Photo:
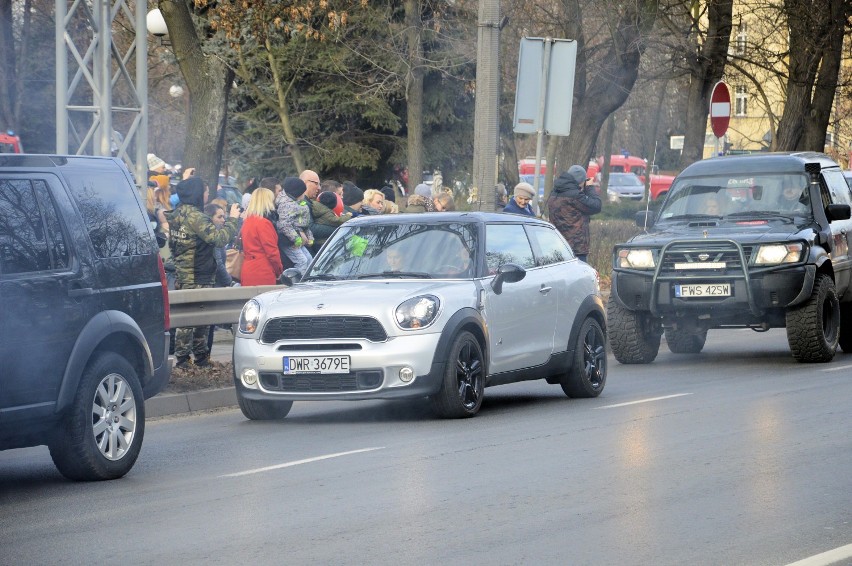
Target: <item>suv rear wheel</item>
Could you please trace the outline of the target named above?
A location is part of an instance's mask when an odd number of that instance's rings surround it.
[[[62,424],[49,443],[50,454],[58,470],[68,479],[89,481],[113,479],[124,476],[133,466],[141,448],[145,427],[143,394],[136,372],[131,364],[117,353],[106,352],[97,355],[89,364],[83,374],[73,402]]]
[[[819,274],[816,279],[811,296],[807,301],[798,307],[789,309],[786,314],[786,326],[788,342],[794,358],[800,362],[827,362],[833,359],[838,344],[840,331],[840,307],[833,280],[827,274]]]
[[[669,350],[673,353],[680,354],[689,354],[700,353],[705,345],[707,334],[706,330],[696,333],[685,333],[669,328],[665,328],[664,333]]]
[[[562,375],[559,382],[563,391],[568,397],[581,398],[589,398],[599,396],[605,385],[607,373],[606,344],[606,337],[601,327],[597,321],[588,317],[584,322],[580,330],[574,352],[574,357],[568,371]]]
[[[649,314],[644,314],[637,311],[631,311],[621,306],[615,299],[610,298],[607,305],[607,323],[610,343],[615,359],[623,364],[644,364],[652,362],[658,354],[660,345],[660,334],[653,330]]]

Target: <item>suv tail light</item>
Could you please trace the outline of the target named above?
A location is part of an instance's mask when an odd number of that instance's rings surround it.
[[[162,288],[164,311],[164,323],[166,332],[170,330],[170,308],[168,290],[168,284],[164,269],[164,265],[161,257],[158,254],[158,267],[160,275]]]

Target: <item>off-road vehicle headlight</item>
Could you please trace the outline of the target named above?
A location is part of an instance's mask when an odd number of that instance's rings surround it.
[[[755,265],[775,265],[787,263],[795,263],[799,261],[804,247],[802,243],[796,243],[778,244],[760,245],[755,256]]]
[[[625,248],[618,250],[617,266],[622,268],[643,269],[651,269],[655,268],[654,253],[649,249],[635,249]]]
[[[250,299],[244,306],[240,314],[239,323],[239,331],[243,333],[250,334],[254,333],[257,329],[261,313],[261,308],[259,302],[254,299]]]

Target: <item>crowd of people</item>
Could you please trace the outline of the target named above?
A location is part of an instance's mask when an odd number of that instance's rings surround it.
[[[241,194],[230,187],[217,187],[216,192],[190,167],[183,169],[179,182],[172,188],[166,162],[153,154],[148,154],[148,189],[146,202],[172,286],[176,289],[194,289],[238,285],[248,286],[273,285],[280,281],[284,270],[291,267],[304,274],[313,256],[337,228],[351,218],[363,215],[393,214],[398,212],[425,213],[456,210],[452,193],[423,184],[417,185],[411,195],[397,203],[397,194],[391,186],[363,190],[351,181],[321,180],[315,171],[305,170],[297,177],[251,179]],[[548,203],[552,222],[566,237],[581,260],[588,254],[588,216],[600,211],[601,201],[594,191],[586,189],[584,168],[582,180],[576,176],[576,165],[558,178]],[[174,352],[177,367],[208,365],[213,327],[179,328],[175,334]],[[499,211],[536,216],[531,204],[536,193],[528,182],[515,185],[511,201],[504,187],[498,186],[497,202]],[[242,263],[238,275],[227,269],[228,249],[242,253]]]

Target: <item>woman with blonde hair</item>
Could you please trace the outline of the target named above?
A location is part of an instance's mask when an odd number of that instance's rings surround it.
[[[244,257],[241,273],[241,282],[242,286],[274,285],[283,271],[283,267],[278,246],[278,234],[272,219],[275,215],[274,193],[267,188],[259,187],[252,192],[245,213],[245,217],[239,238]]]
[[[157,222],[157,227],[156,229],[157,235],[167,240],[169,236],[169,225],[165,213],[171,211],[172,207],[170,203],[170,193],[169,189],[165,189],[158,186],[155,187],[149,186],[147,190],[146,201],[146,207],[151,219]]]
[[[373,189],[368,189],[364,191],[363,205],[362,208],[362,213],[373,215],[382,214],[384,210],[385,195],[381,191]]]

